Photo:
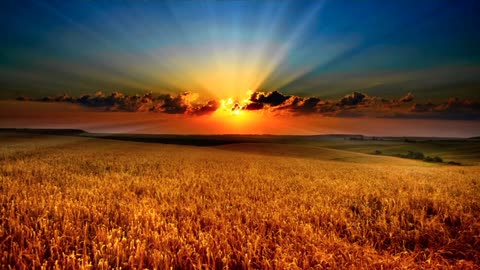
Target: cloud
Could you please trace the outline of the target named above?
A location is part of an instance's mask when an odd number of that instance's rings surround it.
[[[317,107],[317,105],[322,101],[318,98],[314,97],[310,97],[299,101],[295,106],[296,110],[304,112],[312,112],[316,111]],[[325,105],[325,102],[324,104],[321,105]]]
[[[346,95],[338,99],[324,100],[317,97],[304,97],[288,95],[284,95],[277,91],[265,93],[255,92],[247,99],[251,102],[241,107],[245,110],[262,110],[276,113],[287,112],[295,115],[310,114],[314,113],[326,116],[341,117],[413,118],[463,119],[474,119],[479,118],[480,112],[480,102],[473,100],[463,100],[456,98],[451,98],[446,102],[434,104],[430,102],[424,103],[413,103],[415,99],[414,95],[410,92],[400,98],[394,99],[387,99],[376,96],[370,96],[364,93],[356,92]]]
[[[353,92],[352,94],[344,96],[343,99],[342,97],[338,103],[339,106],[358,105],[360,103],[367,97],[367,95],[357,92]]]
[[[162,112],[172,114],[181,114],[204,115],[214,113],[220,106],[220,102],[216,100],[212,100],[205,102],[207,103],[196,102],[198,95],[186,92],[175,96],[169,94],[165,95],[160,95],[157,99],[156,104],[149,110],[156,112]]]
[[[419,113],[426,112],[433,112],[435,108],[437,105],[434,104],[430,102],[429,103],[423,104],[419,104],[415,103],[410,109],[410,112],[415,112]]]
[[[168,95],[163,95],[157,98],[158,102],[159,101],[155,107],[151,109],[154,111],[163,112],[171,114],[181,114],[185,113],[188,109],[190,105],[189,106],[187,95],[188,97],[189,93],[183,93],[176,96]]]
[[[15,100],[22,101],[55,102],[67,102],[77,104],[88,107],[104,109],[106,111],[146,112],[160,112],[170,114],[182,114],[203,115],[215,112],[219,107],[219,102],[215,100],[211,100],[204,103],[200,102],[196,102],[198,95],[186,92],[176,95],[166,94],[160,95],[156,97],[151,93],[132,95],[128,95],[118,92],[114,92],[108,95],[101,91],[95,93],[83,95],[77,98],[70,97],[66,94],[52,97],[45,97],[38,99],[32,99],[28,97],[19,97]]]
[[[290,98],[290,96],[286,96],[282,94],[277,91],[272,91],[274,92],[265,93],[267,94],[260,92],[254,92],[251,96],[249,100],[253,102],[267,104],[272,106],[276,106],[280,105]]]
[[[206,103],[207,104],[195,106],[190,108],[190,113],[196,115],[204,115],[214,113],[220,106],[220,102],[216,100],[211,100]]]
[[[148,111],[153,103],[153,95],[150,93],[139,95],[128,96],[118,92],[114,92],[110,95],[107,95],[100,91],[99,91],[92,95],[84,95],[72,101],[81,105],[91,107],[102,107],[110,111],[128,111],[133,112],[144,111]]]
[[[393,104],[397,101],[389,101],[374,97],[370,97],[365,94],[357,92],[345,96],[337,100],[323,100],[317,97],[302,97],[298,96],[284,95],[275,90],[274,92],[264,93],[253,93],[248,100],[251,102],[241,107],[246,110],[260,110],[260,109],[278,113],[284,111],[297,115],[316,113],[324,115],[333,116],[340,115],[341,112],[353,110],[361,107],[363,108],[372,106],[376,104]]]
[[[294,115],[317,114],[325,116],[338,117],[414,118],[463,119],[480,119],[480,100],[451,98],[446,101],[437,103],[428,102],[424,103],[417,102],[411,92],[397,99],[388,99],[376,96],[371,96],[357,91],[336,99],[324,100],[318,97],[303,97],[292,95],[284,95],[278,91],[268,92],[253,92],[242,102],[229,99],[225,101],[216,100],[200,101],[198,95],[187,92],[175,95],[167,94],[155,96],[151,93],[136,95],[126,95],[119,92],[114,92],[108,95],[100,91],[92,95],[84,95],[77,98],[70,97],[66,94],[53,97],[47,97],[35,100],[28,97],[20,97],[16,100],[27,101],[54,102],[69,102],[89,107],[102,108],[106,111],[153,112],[172,114],[205,115],[212,114],[218,110],[235,111],[239,110],[254,111],[260,111],[273,114],[289,114]]]
[[[259,102],[253,102],[248,104],[243,108],[246,110],[260,110],[264,108],[264,104]]]
[[[418,116],[422,116],[426,118],[432,118],[455,119],[469,119],[471,120],[480,119],[480,101],[476,100],[453,98],[449,98],[448,101],[435,104],[431,102],[423,103],[425,104],[416,103],[410,108],[409,112],[414,113]]]
[[[410,102],[414,100],[414,97],[412,93],[410,91],[408,94],[401,98],[399,100],[400,103],[405,103]]]
[[[477,111],[477,113],[480,109],[480,101],[470,100],[464,99],[462,100],[458,98],[450,98],[446,103],[440,104],[434,109],[437,111],[451,111],[449,112],[456,111]]]
[[[321,100],[316,97],[309,97],[305,98],[297,96],[284,95],[277,91],[265,93],[261,92],[256,92],[252,93],[248,100],[250,102],[239,107],[244,110],[265,110],[275,112],[283,111],[287,111],[295,114],[304,113],[317,112],[317,105]]]

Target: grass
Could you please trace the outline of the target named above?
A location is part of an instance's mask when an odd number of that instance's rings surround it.
[[[27,134],[3,132],[0,136],[0,262],[1,268],[121,269],[230,269],[389,268],[457,268],[476,269],[480,262],[480,166],[425,165],[425,162],[370,155],[325,147],[318,144],[235,144],[211,147],[158,144],[79,137]]]
[[[428,156],[432,157],[437,156],[441,157],[445,162],[453,161],[468,165],[480,165],[480,141],[464,140],[429,140],[427,137],[415,143],[404,142],[403,139],[398,139],[382,141],[351,141],[337,140],[325,141],[317,143],[322,146],[335,149],[351,151],[363,153],[372,153],[377,150],[381,151],[384,155],[395,155],[408,153],[408,151],[421,152]]]

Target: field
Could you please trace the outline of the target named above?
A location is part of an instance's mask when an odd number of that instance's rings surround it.
[[[216,137],[199,144],[206,138],[159,140],[150,139],[114,138],[98,135],[64,135],[25,133],[3,130],[0,134],[0,268],[29,269],[35,268],[82,269],[301,269],[346,268],[381,269],[450,268],[479,269],[480,257],[480,142],[476,140],[425,141],[410,143],[397,139],[381,141],[353,141],[344,136],[304,137]],[[414,150],[460,162],[461,167],[393,157],[388,154],[399,153]],[[371,155],[377,149],[387,155]]]

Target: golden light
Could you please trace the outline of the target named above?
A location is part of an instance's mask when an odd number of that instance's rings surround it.
[[[252,91],[247,91],[246,98],[239,100],[241,99],[228,98],[220,100],[220,105],[218,109],[211,115],[210,120],[218,126],[222,128],[222,130],[229,130],[233,133],[248,133],[249,131],[255,124],[259,118],[254,115],[258,112],[253,112],[245,110],[246,105],[247,105],[252,101],[248,100],[252,93]]]
[[[244,114],[244,110],[245,106],[251,103],[250,98],[254,91],[248,90],[245,95],[245,98],[240,101],[236,101],[235,99],[230,97],[230,98],[220,100],[220,106],[215,113],[218,114],[222,114],[233,116],[239,116]]]

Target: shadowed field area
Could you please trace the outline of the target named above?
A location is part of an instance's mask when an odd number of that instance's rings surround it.
[[[1,215],[0,232],[1,268],[64,268],[181,269],[246,269],[370,268],[432,268],[445,267],[474,269],[480,262],[480,176],[478,140],[419,140],[407,143],[401,138],[379,141],[352,141],[346,136],[210,136],[206,143],[198,143],[207,136],[171,136],[171,143],[195,141],[194,143],[166,144],[168,136],[137,137],[124,135],[86,134],[79,130],[62,133],[0,131],[0,195]],[[452,166],[381,155],[370,155],[374,149],[393,154],[413,150],[461,162],[469,166]]]

